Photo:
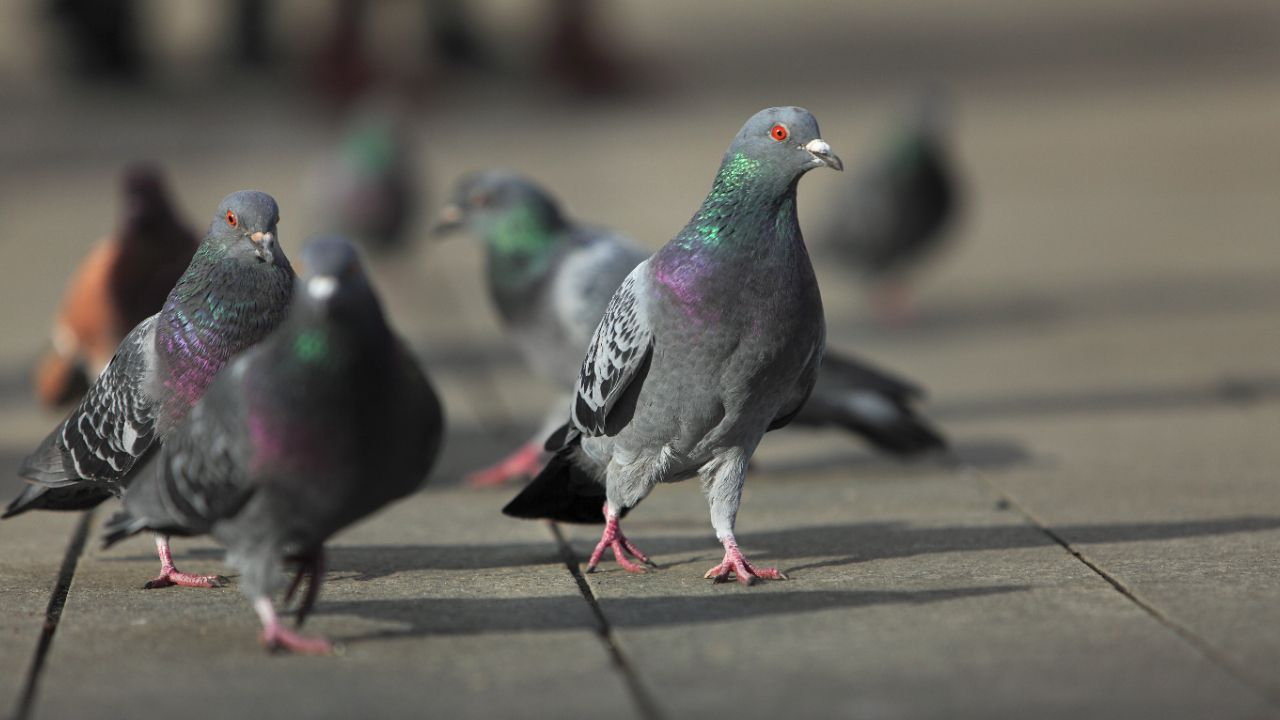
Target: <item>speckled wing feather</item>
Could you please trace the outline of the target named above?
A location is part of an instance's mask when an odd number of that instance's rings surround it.
[[[153,344],[156,315],[138,325],[125,339],[114,357],[88,394],[68,417],[23,464],[19,471],[20,476],[49,487],[61,487],[84,481],[114,484],[127,473],[152,444],[155,437],[155,405],[145,386],[155,362]]]
[[[243,356],[210,387],[203,401],[198,403],[177,431],[168,436],[162,447],[140,467],[126,497],[125,510],[110,521],[105,531],[109,543],[145,529],[150,529],[176,535],[207,534],[216,521],[235,515],[253,493],[254,487],[245,471],[248,452],[243,419],[246,413],[239,380],[249,361]]]
[[[654,338],[646,309],[646,297],[648,261],[634,268],[617,290],[595,332],[583,362],[571,414],[572,423],[586,436],[598,436],[606,433],[606,421],[610,411],[637,376],[641,368],[646,366],[653,349]]]

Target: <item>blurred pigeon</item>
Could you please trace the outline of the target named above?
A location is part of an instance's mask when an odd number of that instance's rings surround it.
[[[323,574],[323,543],[335,532],[415,490],[425,478],[439,449],[443,426],[440,403],[413,356],[389,329],[351,245],[335,237],[310,241],[303,250],[305,276],[298,282],[290,314],[280,328],[223,370],[185,420],[141,467],[124,500],[124,510],[106,525],[106,545],[143,530],[182,535],[212,534],[227,549],[229,562],[241,572],[241,589],[252,602],[263,625],[262,640],[267,647],[317,654],[331,650],[327,640],[301,636],[280,623],[271,599],[286,560],[298,563],[297,574],[287,594],[290,598],[305,574],[310,579],[297,614],[300,625],[316,599]]]
[[[577,376],[575,370],[615,290],[648,253],[625,237],[609,230],[580,225],[565,217],[549,192],[528,178],[503,170],[491,170],[464,177],[456,185],[452,202],[442,212],[441,230],[463,225],[485,243],[488,289],[507,334],[513,339],[527,367],[551,386],[565,390],[565,400],[552,406],[550,425],[505,460],[470,476],[473,485],[493,485],[536,474],[547,460],[541,441],[560,423]],[[879,449],[902,457],[945,448],[946,442],[910,405],[923,395],[919,388],[856,359],[827,351],[813,395],[792,423],[801,426],[836,425],[860,434]]]
[[[627,555],[647,564],[648,558],[620,532],[619,518],[660,483],[700,476],[709,502],[712,523],[725,550],[724,560],[705,575],[720,582],[735,576],[743,583],[784,577],[777,569],[751,566],[738,547],[733,532],[748,462],[765,431],[789,424],[812,390],[823,353],[825,329],[818,288],[796,217],[796,186],[801,175],[815,167],[843,168],[806,110],[791,107],[765,109],[749,119],[729,146],[707,199],[676,237],[632,271],[614,295],[584,357],[568,424],[547,443],[558,452],[540,475],[503,510],[514,517],[607,522],[587,567],[593,571],[607,547],[627,571],[643,571]],[[603,512],[590,510],[603,499]]]
[[[232,357],[265,337],[285,316],[295,275],[276,239],[278,207],[269,194],[241,190],[222,199],[202,244],[159,312],[141,323],[126,336],[114,358],[70,415],[23,462],[18,474],[30,483],[9,505],[3,517],[10,517],[32,509],[73,510],[92,508],[112,495],[121,496],[132,479],[135,463],[164,440],[202,395],[214,376]],[[220,577],[187,575],[174,568],[167,536],[157,534],[156,543],[162,566],[160,575],[145,587],[180,585],[208,587],[220,584]]]
[[[137,165],[128,169],[123,177],[124,215],[117,232],[99,241],[78,268],[67,287],[52,332],[52,349],[39,361],[35,374],[37,396],[46,406],[55,406],[77,400],[107,365],[127,332],[160,309],[167,295],[187,267],[199,243],[199,238],[177,215],[160,169],[150,165]]]
[[[889,143],[854,177],[850,193],[839,197],[840,205],[823,236],[823,246],[852,266],[870,286],[872,307],[877,315],[888,322],[899,322],[911,312],[907,292],[907,276],[939,248],[956,216],[960,201],[959,188],[946,147],[944,98],[935,92],[924,95],[894,129]]]
[[[420,185],[414,171],[414,153],[406,129],[396,113],[386,108],[368,108],[355,116],[335,155],[322,162],[312,173],[310,193],[317,207],[317,215],[325,219],[325,227],[350,237],[371,252],[384,252],[399,249],[406,244],[406,234],[418,205],[422,201]]]

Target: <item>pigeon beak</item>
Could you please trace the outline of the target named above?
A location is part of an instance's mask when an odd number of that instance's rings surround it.
[[[271,262],[273,259],[273,252],[275,245],[275,233],[258,231],[249,236],[250,240],[256,245],[255,253],[261,262]]]
[[[815,167],[821,165],[832,168],[838,171],[843,171],[843,163],[840,158],[833,153],[828,143],[821,139],[815,138],[807,143],[803,148],[813,156],[815,163]]]
[[[338,280],[334,277],[330,275],[316,275],[309,278],[306,283],[306,292],[308,296],[314,300],[322,303],[328,300],[335,292],[338,286]]]
[[[460,228],[464,219],[464,213],[460,205],[450,203],[442,208],[439,213],[437,220],[432,229],[433,235],[440,236],[451,232]]]

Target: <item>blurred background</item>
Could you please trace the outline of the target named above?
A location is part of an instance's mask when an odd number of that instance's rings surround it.
[[[812,110],[848,173],[815,173],[801,184],[801,220],[817,261],[834,347],[857,350],[929,387],[936,418],[965,435],[963,423],[1005,414],[1103,408],[1116,397],[1177,404],[1178,393],[1222,386],[1251,395],[1275,391],[1274,359],[1243,352],[1225,339],[1274,332],[1280,297],[1280,203],[1280,6],[1270,0],[1021,2],[797,2],[749,7],[730,2],[304,0],[13,0],[0,4],[0,322],[5,331],[0,356],[0,444],[8,458],[33,446],[55,417],[31,401],[30,368],[49,343],[50,324],[72,268],[122,217],[120,178],[128,164],[145,159],[163,167],[182,219],[201,232],[220,197],[238,188],[262,188],[280,200],[282,241],[293,258],[306,235],[331,227],[342,158],[361,153],[397,158],[406,181],[404,229],[372,262],[395,322],[439,372],[455,373],[444,389],[455,424],[475,440],[452,444],[443,477],[476,463],[458,458],[497,434],[512,447],[535,426],[548,394],[520,374],[484,296],[481,247],[473,240],[432,241],[427,231],[452,182],[464,172],[500,165],[527,173],[556,193],[571,217],[615,228],[654,249],[671,237],[699,205],[729,139],[749,115],[766,105],[797,104]],[[848,209],[859,170],[873,164],[920,97],[945,97],[945,147],[962,194],[941,251],[912,275],[910,312],[885,322],[825,231]],[[1193,339],[1184,328],[1188,317],[1224,321],[1199,323]]]

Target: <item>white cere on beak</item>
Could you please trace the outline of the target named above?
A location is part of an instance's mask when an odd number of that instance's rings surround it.
[[[828,143],[819,138],[815,138],[807,143],[804,147],[807,151],[817,155],[831,155],[831,149]]]
[[[324,275],[318,275],[309,279],[307,283],[307,293],[313,298],[319,300],[324,300],[333,295],[337,288],[338,284],[337,279],[332,276]]]

